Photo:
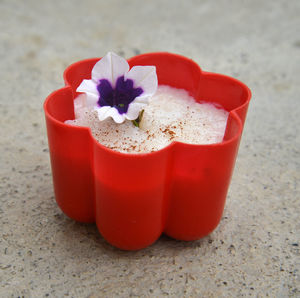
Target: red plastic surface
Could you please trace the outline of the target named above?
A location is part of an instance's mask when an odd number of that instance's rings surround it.
[[[197,101],[213,102],[221,105],[230,112],[224,138],[222,143],[210,145],[193,145],[176,142],[157,152],[142,154],[128,154],[115,152],[99,144],[92,136],[89,128],[71,126],[63,123],[66,119],[74,119],[73,101],[76,94],[76,89],[83,79],[89,79],[92,67],[100,58],[84,60],[73,64],[66,69],[64,76],[66,87],[53,92],[46,100],[44,105],[55,193],[57,203],[66,215],[80,222],[96,222],[101,235],[111,244],[124,250],[134,250],[143,248],[153,243],[163,233],[180,240],[195,240],[207,235],[215,229],[221,218],[248,107],[251,96],[250,90],[238,80],[222,75],[202,71],[198,65],[190,59],[170,53],[152,53],[136,56],[128,60],[131,67],[135,65],[156,65],[159,84],[165,84],[178,88],[186,89]]]

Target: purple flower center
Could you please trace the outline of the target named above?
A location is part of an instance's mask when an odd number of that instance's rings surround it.
[[[124,76],[120,76],[117,80],[115,89],[113,89],[111,83],[106,79],[101,79],[97,85],[97,89],[100,95],[98,102],[100,107],[107,106],[115,107],[121,115],[127,112],[130,103],[137,97],[143,93],[143,88],[133,88],[133,80],[130,79],[124,80]]]

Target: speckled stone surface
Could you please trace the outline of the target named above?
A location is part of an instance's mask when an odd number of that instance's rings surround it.
[[[300,296],[300,205],[299,190],[300,168],[300,107],[299,103],[300,85],[299,77],[300,69],[300,4],[299,0],[283,1],[238,1],[140,1],[136,0],[122,1],[71,0],[36,1],[1,0],[0,5],[0,85],[1,89],[0,106],[0,162],[0,226],[0,297],[125,297],[129,296],[148,297],[170,296],[175,297],[277,297]],[[95,226],[77,223],[65,216],[57,206],[54,199],[42,104],[48,93],[63,86],[62,73],[67,65],[81,59],[103,55],[111,49],[127,58],[139,53],[154,51],[170,51],[193,58],[205,70],[231,75],[245,82],[254,92],[223,217],[219,226],[211,235],[195,242],[175,241],[164,236],[149,248],[136,252],[126,252],[113,248],[102,239]]]

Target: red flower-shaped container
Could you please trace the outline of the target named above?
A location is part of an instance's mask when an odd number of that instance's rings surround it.
[[[238,80],[219,74],[205,72],[192,60],[178,55],[167,53],[152,53],[136,56],[128,60],[130,67],[137,65],[155,65],[157,69],[158,83],[184,89],[198,101],[214,102],[230,112],[224,137],[222,143],[210,145],[194,145],[174,142],[165,148],[156,152],[140,154],[126,154],[113,151],[98,143],[92,136],[89,128],[72,126],[64,123],[65,120],[74,119],[73,99],[77,96],[76,89],[83,79],[90,79],[92,68],[99,58],[80,61],[69,66],[64,73],[66,86],[50,94],[44,103],[55,194],[57,203],[66,215],[80,222],[96,222],[101,235],[111,244],[124,250],[135,250],[143,248],[156,241],[162,233],[179,240],[196,240],[212,232],[220,221],[237,153],[249,102],[251,97],[250,89]]]

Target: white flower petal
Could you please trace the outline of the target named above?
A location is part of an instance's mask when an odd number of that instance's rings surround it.
[[[118,123],[122,123],[124,122],[126,118],[125,119],[125,114],[120,114],[117,109],[113,107],[114,108],[112,108],[106,113],[111,117],[112,117],[115,122]]]
[[[92,80],[83,80],[76,90],[78,92],[83,92],[85,93],[94,95],[99,96],[96,83]]]
[[[83,102],[83,106],[90,108],[88,107],[97,107],[98,105],[97,103],[99,99],[99,96],[97,96],[93,94],[86,94],[85,100]]]
[[[75,98],[74,103],[74,110],[76,111],[85,107],[89,108],[93,107],[97,107],[98,106],[97,101],[98,103],[98,96],[94,96],[96,95],[82,93]]]
[[[105,106],[100,108],[95,108],[96,112],[97,110],[99,120],[101,121],[105,120],[108,116],[106,118],[106,114],[109,109],[111,109],[111,107],[109,106]]]
[[[150,96],[145,96],[141,95],[141,96],[136,97],[132,103],[142,103],[146,105],[150,102],[149,101]]]
[[[92,70],[92,79],[97,83],[102,79],[107,79],[111,83],[113,88],[115,88],[116,82],[117,79],[121,76],[122,76],[129,71],[129,66],[126,60],[112,52],[108,52],[108,54],[103,57],[100,61],[96,63]]]
[[[125,115],[126,119],[130,120],[134,120],[138,118],[140,111],[141,111],[145,108],[146,104],[133,102],[133,103],[130,104],[127,113]]]
[[[142,88],[144,92],[142,94],[143,98],[145,96],[151,96],[155,93],[157,89],[158,83],[156,72],[156,67],[154,66],[135,66],[130,69],[130,71],[125,75],[125,79],[130,79],[134,81],[134,86],[135,88],[140,87]]]
[[[122,123],[126,119],[124,114],[119,114],[118,110],[116,108],[108,106],[105,106],[98,109],[96,109],[98,113],[98,117],[100,121],[107,119],[108,117],[112,117],[115,122],[118,123]]]

